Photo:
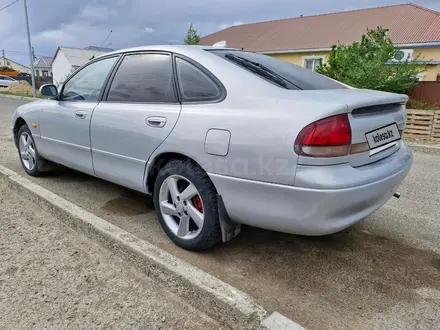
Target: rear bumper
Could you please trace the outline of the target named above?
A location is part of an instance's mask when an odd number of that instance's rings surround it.
[[[394,154],[388,157],[382,165],[375,163],[357,170],[360,178],[351,180],[355,185],[343,188],[335,189],[329,184],[330,190],[323,185],[318,189],[314,188],[281,185],[247,180],[211,174],[210,176],[220,195],[222,195],[225,206],[230,218],[240,223],[271,230],[295,234],[310,235],[323,235],[338,232],[354,224],[384,205],[393,195],[398,187],[409,173],[413,160],[412,153],[407,145],[403,144],[401,148]],[[321,168],[327,175],[321,174],[321,178],[326,178],[330,182],[337,183],[339,174],[346,177],[347,172],[341,171],[340,166],[326,166]],[[383,165],[388,167],[388,175],[383,178]],[[311,176],[310,181],[312,186],[318,181]],[[356,184],[365,181],[369,183]],[[306,184],[303,178],[302,185]]]

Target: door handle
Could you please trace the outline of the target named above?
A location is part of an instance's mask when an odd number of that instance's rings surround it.
[[[153,127],[160,128],[164,127],[167,121],[168,120],[164,117],[148,117],[146,120],[146,124],[149,126]]]
[[[87,112],[85,111],[79,110],[81,111],[76,111],[74,115],[77,119],[85,119],[87,115]]]

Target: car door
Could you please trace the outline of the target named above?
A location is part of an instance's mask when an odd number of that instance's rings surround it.
[[[145,191],[144,176],[147,161],[152,153],[166,138],[171,132],[179,117],[181,106],[177,98],[173,74],[172,57],[170,53],[131,53],[124,56],[118,68],[111,77],[103,100],[95,109],[91,124],[91,141],[94,169],[97,176],[103,179],[140,191]]]
[[[47,102],[41,110],[39,124],[40,126],[41,142],[39,146],[39,151],[43,157],[66,166],[94,176],[92,160],[90,140],[90,123],[93,111],[99,101],[104,84],[118,58],[117,56],[113,56],[97,60],[89,64],[81,69],[66,82],[62,88],[58,99]]]

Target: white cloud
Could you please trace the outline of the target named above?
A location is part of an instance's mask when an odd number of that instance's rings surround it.
[[[109,20],[109,18],[114,17],[112,16],[117,16],[117,12],[105,6],[92,4],[87,4],[84,8],[80,16],[83,19],[88,22],[105,22]]]
[[[232,23],[224,23],[219,25],[218,28],[221,30],[234,26],[241,25],[245,23],[240,21],[235,21],[231,24]]]
[[[61,46],[71,46],[76,47],[80,46],[80,43],[83,38],[90,34],[90,26],[81,22],[76,23],[64,24],[60,28],[51,30],[46,30],[40,33],[34,37],[34,43],[42,42],[49,43]]]
[[[153,28],[149,27],[145,27],[144,32],[148,34],[156,32]]]
[[[83,9],[79,11],[76,17],[71,18],[70,22],[62,24],[56,28],[44,30],[36,34],[33,38],[33,42],[37,45],[41,44],[45,45],[79,47],[81,48],[92,45],[100,45],[109,32],[110,31],[108,22],[117,15],[116,11],[105,6],[93,3],[91,4],[87,4]],[[106,42],[111,44],[113,33]],[[119,29],[120,32],[127,29]]]
[[[46,1],[28,1],[31,36],[33,45],[37,54],[46,55],[54,55],[57,46],[85,47],[91,45],[100,46],[111,29],[113,32],[103,46],[112,43],[112,48],[116,49],[151,44],[182,43],[189,26],[189,22],[192,22],[199,35],[204,36],[233,25],[292,17],[297,17],[301,14],[308,15],[344,10],[350,7],[362,7],[398,3],[402,3],[402,0],[357,0],[353,6],[354,0],[342,0],[330,2],[326,0],[311,0],[304,2],[288,0],[195,0],[183,1],[179,0],[157,1],[133,0],[100,0]],[[15,5],[0,12],[0,49],[15,50],[27,53],[26,27],[22,20],[23,14],[23,6]],[[440,0],[417,0],[418,4],[434,10],[440,10]],[[25,63],[29,62],[26,54],[16,60]],[[51,6],[42,6],[41,2],[50,2]],[[145,30],[146,24],[156,32]],[[10,52],[9,56],[15,59],[14,53]]]

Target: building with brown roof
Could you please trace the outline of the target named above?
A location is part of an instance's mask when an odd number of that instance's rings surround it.
[[[414,4],[397,5],[294,18],[239,25],[230,27],[202,38],[200,44],[211,45],[224,39],[229,47],[238,48],[264,53],[314,70],[320,61],[325,61],[332,45],[337,43],[348,44],[360,40],[361,36],[367,32],[367,28],[373,29],[379,26],[389,29],[389,36],[397,48],[401,49],[400,55],[415,57],[421,54],[428,64],[428,71],[420,76],[421,80],[429,81],[440,80],[440,13]]]

